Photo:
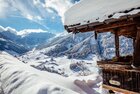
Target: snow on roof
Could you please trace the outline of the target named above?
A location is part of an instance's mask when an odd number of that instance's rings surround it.
[[[126,15],[130,15],[135,14],[139,12],[140,12],[140,0],[114,0],[116,1],[112,0],[83,0],[78,3],[76,4],[75,5],[65,12],[65,18],[64,25],[72,25],[82,23],[80,24],[85,24],[91,22],[98,22],[96,21],[102,22],[106,19],[113,18],[119,18],[121,16]]]

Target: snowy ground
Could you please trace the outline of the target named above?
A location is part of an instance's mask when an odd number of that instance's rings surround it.
[[[68,77],[64,77],[60,75],[53,73],[52,73],[45,71],[41,71],[34,68],[30,66],[31,62],[30,64],[25,64],[12,56],[6,53],[2,52],[0,55],[0,74],[1,88],[3,93],[6,94],[46,94],[92,94],[93,92],[96,94],[101,93],[101,86],[98,84],[101,82],[101,78],[97,75],[95,74],[91,74],[87,76],[78,76],[72,75]],[[63,62],[62,63],[62,64],[66,62],[67,61]],[[59,57],[58,60],[61,60]],[[68,60],[67,62],[69,62]],[[65,66],[64,64],[63,66]],[[0,94],[2,94],[1,92]]]
[[[32,50],[34,51],[31,51],[24,55],[20,57],[19,58],[18,56],[19,60],[23,61],[27,64],[36,68],[42,71],[47,71],[59,74],[60,75],[68,77],[76,77],[88,75],[94,74],[99,75],[101,75],[101,71],[97,65],[97,63],[96,63],[99,59],[100,58],[95,55],[92,60],[72,59],[68,59],[67,56],[54,58],[55,57],[49,57],[43,54],[44,51],[40,52],[42,51]],[[105,90],[100,87],[101,88],[96,88],[97,91],[101,93],[99,94],[108,94],[108,90]],[[85,70],[80,70],[79,67],[78,67],[74,68],[74,69],[70,67],[72,66],[76,64],[77,64],[77,62],[83,65],[80,66],[80,68],[84,69]],[[122,94],[117,92],[114,94]],[[91,78],[94,79],[96,78]]]
[[[46,55],[43,54],[44,51],[40,52],[42,51],[38,50],[40,51],[36,50],[35,51],[31,51],[24,55],[19,57],[19,61],[20,60],[27,64],[37,68],[41,70],[47,70],[48,68],[48,71],[51,70],[49,71],[53,70],[60,74],[64,72],[66,75],[70,76],[74,75],[78,75],[80,73],[84,71],[81,70],[80,72],[80,69],[76,71],[75,69],[75,71],[72,69],[70,69],[70,66],[75,65],[77,65],[77,63],[80,63],[80,67],[83,67],[81,66],[88,68],[88,70],[85,70],[88,76],[88,74],[96,73],[95,74],[99,73],[98,72],[98,69],[96,61],[98,60],[97,56],[93,56],[93,59],[91,60],[85,60],[77,59],[79,60],[75,59],[69,59],[65,56],[61,57],[55,57],[57,58],[51,57],[50,57]]]

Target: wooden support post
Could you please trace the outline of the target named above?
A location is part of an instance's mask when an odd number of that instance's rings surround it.
[[[133,65],[136,67],[140,67],[140,27],[137,27],[137,33],[135,43],[134,52],[134,56]]]
[[[120,57],[119,50],[119,38],[118,33],[118,29],[113,30],[115,31],[115,41],[116,53],[116,57],[119,58]]]
[[[95,32],[95,39],[97,43],[97,47],[98,53],[102,58],[101,48],[98,40],[98,34],[96,30]]]
[[[134,60],[135,56],[135,44],[136,38],[137,37],[133,38],[133,48],[134,50],[133,55],[133,59],[131,63],[133,65]]]
[[[97,32],[95,30],[95,38],[97,41]]]

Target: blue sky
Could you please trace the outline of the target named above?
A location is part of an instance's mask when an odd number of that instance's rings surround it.
[[[14,28],[18,31],[26,29],[41,29],[47,31],[56,33],[63,32],[64,30],[63,26],[64,16],[64,12],[69,8],[75,3],[79,1],[80,0],[0,0],[0,25],[4,27],[9,27],[7,26]]]

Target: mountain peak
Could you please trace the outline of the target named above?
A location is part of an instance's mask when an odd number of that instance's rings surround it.
[[[17,34],[17,31],[13,28],[9,27],[3,28],[5,27],[0,26],[0,32],[9,32],[13,34]]]
[[[22,30],[18,32],[17,31],[17,35],[21,35],[19,36],[24,37],[32,33],[44,33],[49,32],[41,29],[25,29],[23,30]]]

